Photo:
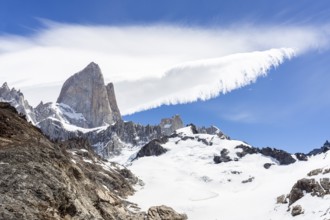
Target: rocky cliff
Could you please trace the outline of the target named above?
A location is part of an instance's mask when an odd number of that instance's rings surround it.
[[[178,214],[174,210],[164,206],[151,207],[147,213],[139,211],[138,206],[126,200],[127,196],[134,194],[133,185],[140,182],[129,170],[119,164],[107,162],[94,154],[88,142],[81,139],[75,139],[59,143],[52,142],[43,135],[39,129],[27,122],[23,116],[18,114],[15,108],[6,103],[0,103],[0,171],[1,175],[0,182],[0,219],[12,220],[35,219],[53,220],[72,219],[104,219],[108,220],[113,219],[151,220],[166,219],[186,219],[185,215]]]
[[[115,117],[113,114],[112,108],[118,110],[114,95],[113,87],[108,89],[106,87],[104,81],[103,76],[100,69],[98,65],[92,62],[85,68],[81,71],[75,74],[65,81],[58,98],[56,103],[61,103],[65,104],[69,106],[77,112],[82,114],[85,118],[87,123],[87,127],[91,128],[114,123],[115,119],[119,120],[120,116],[117,111]],[[111,108],[112,103],[110,103],[109,98],[115,102],[113,107]],[[111,97],[108,96],[109,93]]]
[[[114,121],[118,121],[121,120],[121,116],[120,111],[117,104],[115,92],[113,83],[108,83],[110,84],[107,84],[106,88],[109,101],[111,110],[112,112]]]
[[[161,120],[160,125],[161,129],[163,134],[168,136],[170,135],[176,130],[184,127],[183,122],[180,116],[178,115],[176,115],[171,118],[165,118]]]

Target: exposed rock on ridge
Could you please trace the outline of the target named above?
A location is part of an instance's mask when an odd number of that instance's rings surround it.
[[[118,120],[118,110],[114,118],[113,112],[111,107],[112,103],[109,102],[109,93],[112,101],[115,100],[114,93],[111,90],[110,85],[108,90],[104,83],[104,79],[100,69],[98,65],[92,62],[86,68],[67,79],[62,88],[59,96],[57,100],[58,103],[63,103],[69,106],[79,113],[82,113],[85,118],[87,122],[87,127],[91,128],[101,126],[106,124],[111,124],[115,122],[115,118]],[[112,108],[116,109],[116,105]],[[114,94],[111,95],[111,91]]]
[[[115,92],[113,83],[108,83],[110,84],[107,84],[106,88],[109,101],[111,110],[112,112],[114,121],[118,121],[121,120],[121,116],[120,111],[117,104]]]
[[[23,116],[18,115],[16,109],[7,103],[0,103],[0,171],[1,175],[0,182],[0,219],[12,220],[35,219],[60,220],[69,219],[84,220],[82,219],[129,220],[185,219],[185,215],[176,213],[173,209],[161,206],[149,209],[148,213],[140,212],[138,206],[124,199],[135,192],[132,185],[137,183],[138,179],[127,169],[117,163],[106,163],[92,152],[87,141],[79,139],[58,143],[51,142],[42,134],[40,130],[26,121]],[[156,209],[159,216],[153,217]]]
[[[5,82],[0,88],[0,101],[5,102],[7,102],[11,104],[11,106],[15,107],[18,112],[25,115],[27,117],[28,121],[33,122],[31,123],[36,124],[36,119],[33,108],[29,104],[24,98],[24,97],[23,93],[18,90],[18,91],[14,88],[10,89],[7,83]]]
[[[179,115],[176,115],[171,118],[165,118],[161,120],[160,125],[163,135],[167,135],[167,136],[171,135],[175,130],[185,127],[184,126],[183,122]]]

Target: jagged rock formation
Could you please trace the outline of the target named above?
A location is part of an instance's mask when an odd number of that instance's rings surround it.
[[[114,155],[118,155],[123,147],[127,145],[142,146],[154,139],[162,137],[161,129],[160,126],[149,126],[151,125],[144,126],[130,122],[119,121],[114,124],[108,127],[104,130],[96,132],[92,131],[82,135],[83,137],[88,139],[93,146],[96,152],[104,158],[108,158]]]
[[[109,101],[111,110],[112,112],[114,121],[118,121],[121,120],[121,116],[120,111],[117,104],[115,92],[113,83],[108,83],[110,84],[107,84],[106,88]]]
[[[149,220],[156,219],[146,213],[140,211],[136,204],[130,203],[124,199],[135,192],[132,185],[138,183],[138,179],[127,169],[117,163],[107,163],[95,154],[86,140],[78,139],[57,143],[50,142],[39,130],[26,121],[23,116],[18,115],[15,108],[6,103],[0,103],[0,171],[1,175],[0,184],[0,219],[12,220],[35,219],[78,219],[114,219]],[[166,216],[182,216],[171,209],[159,208],[157,213],[168,213],[161,218],[166,220]],[[155,208],[153,206],[148,212],[153,213]]]
[[[36,119],[33,108],[30,106],[28,102],[24,99],[24,95],[18,89],[18,91],[14,88],[10,89],[7,83],[5,82],[0,88],[0,101],[2,102],[6,102],[10,103],[13,107],[15,107],[18,112],[25,115],[29,121],[30,121],[35,124],[36,123]]]
[[[280,165],[286,165],[291,164],[297,161],[295,160],[290,154],[285,151],[273,148],[267,147],[262,149],[258,151],[265,156],[269,156],[275,159],[279,162]]]
[[[198,133],[202,133],[203,135],[203,133],[213,135],[217,135],[219,138],[224,139],[230,139],[230,137],[224,134],[220,129],[215,126],[212,126],[208,127],[204,127],[198,128]]]
[[[44,120],[49,119],[56,121],[64,122],[65,123],[75,125],[79,127],[85,127],[87,126],[87,122],[84,116],[80,113],[75,112],[71,107],[65,104],[61,103],[62,104],[56,103],[45,103],[45,105],[42,101],[34,110],[37,122],[40,123]],[[52,136],[54,135],[49,135]]]
[[[112,95],[110,99],[115,99],[111,92],[110,85],[108,90],[104,83],[103,76],[100,69],[98,65],[92,62],[86,68],[67,79],[62,88],[59,96],[56,103],[62,103],[67,105],[74,109],[76,112],[81,113],[85,117],[87,124],[89,128],[101,126],[107,124],[112,124],[115,120],[112,112],[111,105],[108,94]]]
[[[165,118],[161,120],[160,124],[159,124],[161,128],[162,134],[168,136],[170,135],[176,130],[184,127],[183,121],[179,115],[176,115],[171,118]]]
[[[311,156],[316,155],[322,153],[324,153],[330,150],[330,144],[328,140],[327,140],[321,148],[318,148],[314,149],[307,154],[307,156]]]

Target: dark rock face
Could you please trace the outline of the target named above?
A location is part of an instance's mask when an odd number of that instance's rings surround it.
[[[286,165],[291,164],[297,161],[288,153],[282,150],[280,150],[273,148],[268,147],[266,148],[262,148],[262,149],[258,151],[265,156],[267,156],[271,157],[275,159],[279,162],[280,165]]]
[[[288,198],[289,198],[289,205],[293,204],[295,202],[304,196],[304,191],[307,193],[311,193],[312,196],[316,196],[320,197],[326,194],[326,193],[322,187],[320,186],[319,182],[314,179],[310,179],[304,178],[305,179],[298,180],[296,184],[293,186]]]
[[[86,120],[88,127],[92,128],[104,125],[106,123],[111,124],[115,121],[114,116],[111,109],[108,94],[113,95],[115,93],[110,90],[114,87],[109,86],[107,91],[106,85],[105,87],[103,76],[100,69],[98,65],[92,62],[86,68],[70,77],[66,81],[62,87],[60,94],[57,100],[57,103],[63,103],[69,106],[79,113],[82,113]],[[110,99],[114,99],[114,96],[110,96]]]
[[[319,154],[324,153],[330,150],[330,142],[327,140],[321,148],[318,148],[311,151],[306,155],[311,156]]]
[[[159,125],[160,125],[162,132],[162,134],[168,136],[170,135],[176,130],[184,127],[183,122],[180,116],[178,115],[176,115],[171,118],[166,118],[162,119]]]
[[[236,153],[238,157],[242,158],[243,157],[247,155],[248,154],[255,154],[259,152],[257,148],[250,147],[245,145],[238,145],[240,146],[236,146],[235,149],[242,149],[242,152],[238,152]]]
[[[187,126],[190,126],[191,130],[193,134],[198,134],[199,132],[197,128],[194,124],[190,123],[192,124],[188,124]]]
[[[311,171],[306,175],[308,176],[315,176],[322,173],[323,171],[323,169],[319,168],[320,169],[315,169]]]
[[[308,158],[306,154],[302,153],[296,153],[294,154],[299,161],[308,161]]]
[[[229,152],[227,149],[222,149],[221,153],[220,151],[220,156],[214,156],[213,160],[215,164],[223,163],[232,161],[232,159],[228,156]]]
[[[214,126],[209,126],[211,127],[205,127],[197,128],[198,132],[198,133],[205,134],[216,135],[221,139],[230,139],[230,137],[226,135],[218,128]]]
[[[180,214],[173,210],[172,208],[162,205],[163,206],[157,206],[151,207],[148,211],[148,220],[184,220],[188,219],[186,214]]]
[[[135,159],[136,159],[147,156],[158,156],[167,152],[167,149],[163,148],[161,145],[161,144],[165,144],[168,141],[167,137],[166,137],[159,139],[155,139],[151,141],[140,149]]]
[[[0,103],[0,171],[1,175],[0,182],[0,219],[16,220],[35,219],[120,219],[124,220],[131,219],[143,220],[148,219],[147,213],[130,211],[129,206],[134,205],[124,199],[135,192],[131,184],[137,183],[138,179],[128,170],[118,164],[112,163],[108,165],[102,162],[101,158],[91,151],[88,141],[79,139],[56,143],[50,141],[43,135],[39,129],[33,126],[17,114],[16,110],[7,103]]]

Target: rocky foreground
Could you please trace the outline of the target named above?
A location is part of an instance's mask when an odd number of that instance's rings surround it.
[[[71,140],[59,143],[52,142],[43,135],[39,129],[27,122],[24,116],[18,114],[16,110],[7,103],[0,103],[0,171],[1,175],[0,182],[0,219],[10,220],[29,219],[131,219],[156,219],[187,219],[186,215],[179,214],[169,207],[163,206],[151,207],[147,213],[139,211],[138,207],[124,198],[134,193],[133,185],[138,183],[139,179],[124,167],[114,163],[107,163],[91,151],[88,142],[81,140]]]

